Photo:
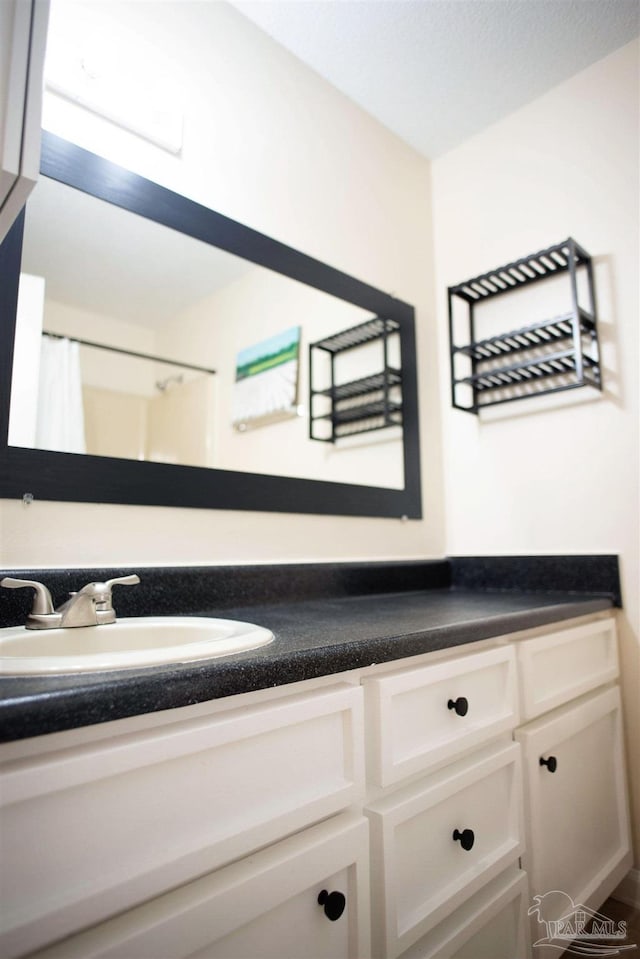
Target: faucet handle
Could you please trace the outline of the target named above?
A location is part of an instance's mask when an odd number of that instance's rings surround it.
[[[132,574],[126,576],[113,578],[104,582],[92,582],[83,587],[79,592],[84,595],[89,595],[94,601],[99,609],[103,611],[110,611],[112,608],[112,588],[116,585],[137,585],[140,581],[138,574]]]
[[[104,589],[104,596],[102,600],[96,601],[105,603],[101,608],[105,610],[112,610],[112,598],[111,593],[113,586],[120,585],[135,585],[140,583],[140,578],[136,573],[122,577],[118,577],[108,580],[104,584],[97,584]]]
[[[104,582],[92,582],[83,587],[80,591],[81,593],[94,595],[101,594],[109,594],[115,585],[134,585],[139,583],[141,578],[136,574],[113,578]]]
[[[137,574],[125,575],[127,576],[118,577],[108,580],[103,585],[110,590],[115,585],[135,585],[140,583],[140,578]]]
[[[46,586],[39,582],[17,579],[9,577],[4,577],[0,582],[0,586],[7,588],[15,588],[30,587],[34,588],[35,592],[32,611],[32,615],[48,615],[53,613],[53,603],[51,594]]]

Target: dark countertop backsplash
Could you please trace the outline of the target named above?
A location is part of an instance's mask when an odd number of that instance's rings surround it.
[[[134,572],[139,574],[142,583],[133,587],[114,587],[113,604],[120,617],[151,615],[187,615],[215,609],[221,612],[235,607],[287,603],[305,600],[337,598],[355,595],[436,588],[448,588],[451,584],[449,563],[445,560],[420,562],[325,563],[270,565],[77,568],[67,570],[43,569],[0,571],[0,575],[44,582],[50,590],[56,606],[68,598],[68,593],[92,581],[101,581]],[[23,624],[31,607],[33,590],[3,590],[0,594],[0,626]]]
[[[114,588],[114,606],[120,617],[155,615],[186,615],[214,609],[219,611],[248,606],[290,603],[308,600],[434,589],[573,593],[606,596],[617,606],[622,606],[617,556],[611,555],[558,556],[455,557],[443,560],[222,566],[132,567],[0,570],[0,575],[43,582],[50,588],[56,607],[66,600],[69,593],[92,581],[101,581],[133,572],[140,574],[140,586]],[[33,592],[27,589],[0,591],[0,627],[23,624],[31,607]]]
[[[548,556],[527,556],[453,557],[449,559],[451,574],[451,584],[452,588],[491,590],[520,590],[528,592],[545,592],[560,591],[579,594],[589,593],[609,595],[616,606],[621,607],[622,601],[618,559],[617,555],[554,555]]]

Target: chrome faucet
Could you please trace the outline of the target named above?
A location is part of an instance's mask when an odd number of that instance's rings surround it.
[[[38,582],[5,577],[0,582],[0,586],[8,588],[32,587],[35,591],[33,607],[25,623],[26,629],[40,629],[91,626],[115,623],[116,617],[112,602],[112,588],[116,585],[135,585],[141,581],[136,573],[127,576],[114,578],[105,582],[91,582],[76,592],[71,592],[68,600],[55,610],[50,592],[47,587]]]

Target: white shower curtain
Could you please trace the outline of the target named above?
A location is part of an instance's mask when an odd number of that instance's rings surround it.
[[[65,452],[82,453],[86,452],[80,364],[79,344],[66,339],[57,339],[44,335],[42,339],[36,435],[36,448]]]

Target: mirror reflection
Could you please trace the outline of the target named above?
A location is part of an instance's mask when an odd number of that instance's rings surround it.
[[[310,345],[372,319],[371,312],[44,176],[27,204],[16,332],[8,445],[12,446],[255,473],[363,484],[392,489],[404,488],[402,425],[380,427],[374,415],[364,430],[346,425],[336,442],[322,442],[330,433],[311,439],[309,424]],[[359,381],[384,367],[400,367],[399,333],[381,340],[376,338],[338,356],[320,356],[313,350],[313,390],[327,389],[332,383]],[[330,414],[329,400],[323,409],[314,408],[314,417]],[[343,399],[343,407],[360,402],[357,397]]]

